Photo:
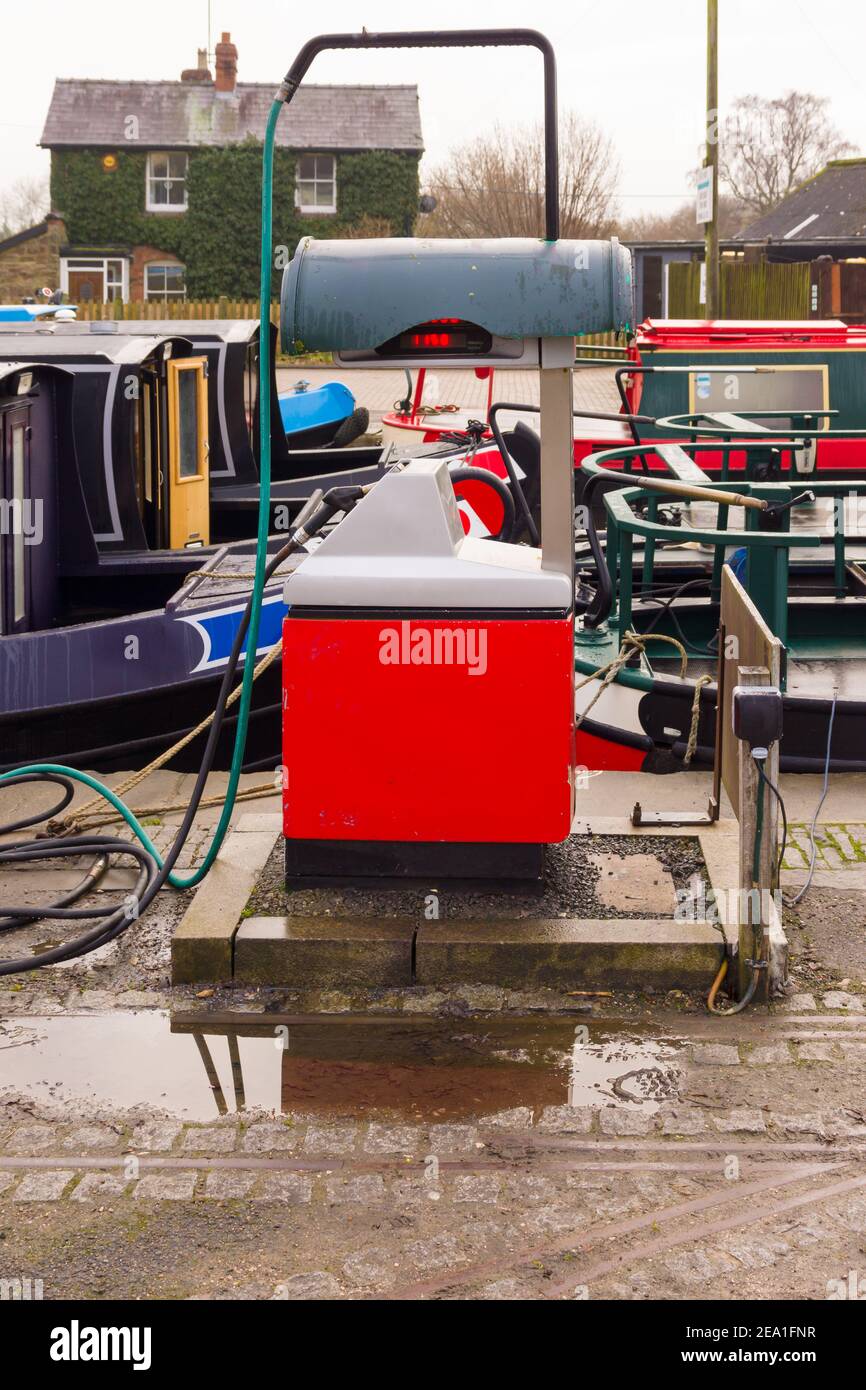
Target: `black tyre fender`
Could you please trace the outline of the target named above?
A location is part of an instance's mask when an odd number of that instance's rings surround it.
[[[456,493],[461,482],[481,483],[491,488],[502,503],[504,515],[499,532],[492,539],[509,541],[513,531],[515,519],[515,505],[511,490],[503,480],[487,469],[466,466],[455,469],[450,472],[451,481]]]
[[[366,433],[369,427],[369,411],[363,407],[358,407],[347,417],[341,423],[336,431],[332,442],[333,447],[340,448],[345,447],[362,435]]]

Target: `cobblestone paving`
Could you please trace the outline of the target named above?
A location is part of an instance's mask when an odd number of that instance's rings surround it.
[[[828,870],[849,868],[859,865],[866,865],[866,823],[823,822],[816,828],[816,867]],[[789,825],[783,867],[789,870],[808,869],[812,858],[808,824],[795,824]]]
[[[577,1154],[567,1148],[506,1151],[514,1132],[502,1131],[499,1153],[485,1126],[445,1140],[444,1154],[429,1128],[401,1127],[402,1152],[370,1158],[373,1126],[344,1126],[344,1158],[291,1159],[269,1138],[264,1147],[278,1168],[251,1168],[238,1124],[225,1125],[216,1154],[195,1162],[185,1157],[192,1129],[171,1126],[169,1154],[178,1168],[149,1170],[147,1152],[134,1157],[128,1137],[118,1137],[116,1158],[100,1149],[87,1169],[82,1155],[38,1169],[0,1171],[0,1223],[8,1228],[8,1212],[67,1207],[78,1214],[84,1248],[107,1221],[131,1231],[126,1211],[143,1213],[155,1244],[176,1228],[182,1241],[220,1235],[230,1272],[200,1288],[198,1274],[172,1296],[315,1299],[381,1297],[490,1299],[739,1297],[757,1276],[760,1298],[791,1290],[799,1297],[826,1297],[830,1281],[861,1265],[866,1223],[865,1125],[855,1154],[840,1152],[832,1164],[807,1143],[791,1149],[786,1117],[770,1115],[765,1126],[772,1143],[638,1139],[607,1148],[599,1135]],[[240,1214],[246,1235],[267,1230],[270,1254],[253,1263],[247,1238],[235,1249]],[[749,1117],[732,1112],[715,1118],[726,1133],[743,1137],[754,1130]],[[807,1122],[809,1136],[847,1127],[843,1117],[824,1111]],[[133,1270],[112,1275],[129,1297],[136,1291]],[[62,1222],[65,1258],[72,1254],[76,1227]],[[26,1229],[26,1217],[16,1217],[9,1257]],[[661,1115],[650,1129],[663,1134],[673,1116]],[[267,1277],[236,1279],[250,1264]],[[302,1127],[293,1146],[307,1154],[306,1133]],[[80,1274],[74,1288],[87,1296],[87,1272]],[[27,1267],[45,1268],[35,1249]],[[66,1286],[66,1271],[56,1272],[53,1286]]]
[[[862,942],[854,941],[845,969],[827,966],[821,943],[795,952],[792,992],[735,1020],[709,1019],[700,1000],[678,991],[597,1001],[540,990],[382,990],[365,999],[364,1011],[417,1029],[446,1019],[462,1034],[462,1021],[503,1014],[568,1014],[571,1026],[616,1017],[645,1036],[676,1038],[677,1088],[657,1109],[635,1104],[566,1105],[532,1103],[521,1093],[491,1114],[479,1083],[478,1105],[458,1120],[437,1112],[433,1101],[418,1115],[376,1113],[353,1118],[339,1102],[289,1114],[234,1113],[193,1123],[153,1112],[119,1112],[96,1104],[52,1105],[51,1090],[18,1102],[0,1090],[0,1278],[42,1279],[45,1298],[464,1299],[827,1298],[836,1281],[866,1277],[866,991]],[[108,951],[64,969],[2,983],[0,1017],[8,1029],[31,1018],[175,1008],[206,1021],[212,1011],[321,1013],[332,1028],[360,1005],[357,996],[334,989],[303,997],[287,991],[169,990],[167,949],[170,926],[185,905],[180,895],[166,893],[155,913]],[[864,824],[840,822],[821,827],[820,866],[843,877],[862,862]],[[183,801],[183,782],[167,775],[141,791],[141,806]],[[198,823],[186,862],[199,862],[212,818]],[[172,837],[171,815],[160,815],[150,831],[162,849]],[[805,831],[795,825],[787,862],[801,868]],[[857,917],[854,908],[819,908],[812,922],[835,911]],[[0,1036],[0,1088],[7,1045],[16,1039]]]
[[[843,989],[792,995],[755,1029],[744,1024],[718,1043],[696,1035],[705,1020],[683,1019],[681,1093],[650,1111],[627,1105],[518,1105],[463,1121],[348,1118],[339,1114],[229,1114],[198,1124],[162,1117],[90,1116],[45,1119],[0,1108],[0,1265],[43,1279],[46,1296],[313,1299],[456,1299],[825,1298],[866,1256],[866,1113],[862,1104],[866,1038],[863,996]],[[860,1105],[837,1099],[842,1078],[853,1083]],[[757,1078],[763,1083],[759,1103],[747,1086]],[[784,1078],[794,1075],[802,1084],[796,1097]]]
[[[277,368],[277,379],[279,391],[289,390],[295,381],[304,376],[315,385],[327,380],[339,380],[353,392],[358,403],[368,408],[374,421],[393,408],[395,402],[404,396],[406,387],[403,371],[391,369],[336,369],[332,367]],[[481,411],[487,406],[488,381],[477,379],[473,370],[441,369],[428,374],[426,399],[431,399],[431,392],[437,403],[455,403],[462,409]],[[582,368],[574,373],[574,403],[576,409],[597,410],[607,413],[619,410],[620,404],[614,382],[613,368]],[[538,373],[533,370],[512,369],[497,375],[499,398],[534,404],[538,402]]]

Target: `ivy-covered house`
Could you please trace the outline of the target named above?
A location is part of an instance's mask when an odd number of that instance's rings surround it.
[[[275,84],[237,82],[237,49],[226,32],[216,46],[214,77],[201,50],[197,67],[183,72],[179,81],[57,80],[41,141],[51,152],[51,204],[64,218],[68,239],[60,248],[59,283],[72,300],[254,298],[258,292],[261,145]],[[274,179],[274,245],[292,251],[302,234],[326,237],[411,234],[418,209],[418,165],[423,148],[416,86],[303,86],[279,119]]]

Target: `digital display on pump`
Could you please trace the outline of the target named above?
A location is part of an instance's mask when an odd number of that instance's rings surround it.
[[[477,326],[457,318],[443,318],[416,325],[375,349],[378,356],[392,359],[401,357],[472,356],[483,356],[490,352],[492,344],[491,335]]]

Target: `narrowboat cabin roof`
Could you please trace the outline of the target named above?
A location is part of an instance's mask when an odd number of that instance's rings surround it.
[[[62,372],[68,376],[72,375],[68,369],[58,364],[40,361],[0,361],[0,396],[6,397],[18,395],[26,395],[30,389],[34,373],[44,370],[51,372]],[[30,383],[21,380],[21,377],[30,377]],[[13,379],[20,374],[18,382]]]
[[[174,320],[169,319],[69,321],[46,327],[46,335],[66,344],[100,344],[138,338],[144,340],[184,340],[193,354],[205,354],[209,364],[210,480],[217,491],[224,484],[258,485],[256,408],[257,390],[256,368],[259,334],[259,318],[252,319]],[[272,376],[273,456],[277,477],[286,464],[289,452],[279,425],[280,419],[275,380]],[[41,332],[35,324],[21,329],[31,335]],[[0,353],[3,349],[3,330],[0,324]],[[276,338],[276,328],[272,328],[272,340]]]
[[[89,536],[80,553],[85,566],[92,566],[97,552],[163,552],[169,544],[164,534],[165,509],[156,500],[161,483],[154,473],[156,450],[162,448],[162,457],[168,461],[167,397],[157,409],[156,395],[165,396],[167,374],[189,359],[196,360],[190,341],[183,336],[133,336],[109,334],[63,335],[31,329],[22,333],[0,332],[0,361],[19,363],[42,359],[66,367],[71,380],[71,416],[58,441],[59,478],[67,489],[79,486],[86,504]]]
[[[147,338],[143,335],[85,334],[67,335],[37,328],[26,331],[8,332],[0,326],[0,359],[25,361],[36,356],[76,362],[97,359],[113,365],[136,365],[151,357],[158,346],[169,345],[173,354],[186,357],[193,352],[191,341],[183,335],[156,334]]]
[[[774,348],[821,347],[849,348],[866,347],[866,329],[849,325],[840,320],[765,320],[668,320],[646,319],[636,330],[633,346],[638,352],[655,350],[707,350],[728,345],[740,349],[770,347]]]
[[[258,336],[259,318],[249,319],[162,319],[58,320],[39,324],[38,328],[54,332],[59,336],[69,335],[102,336],[180,336],[205,340],[246,343]]]

